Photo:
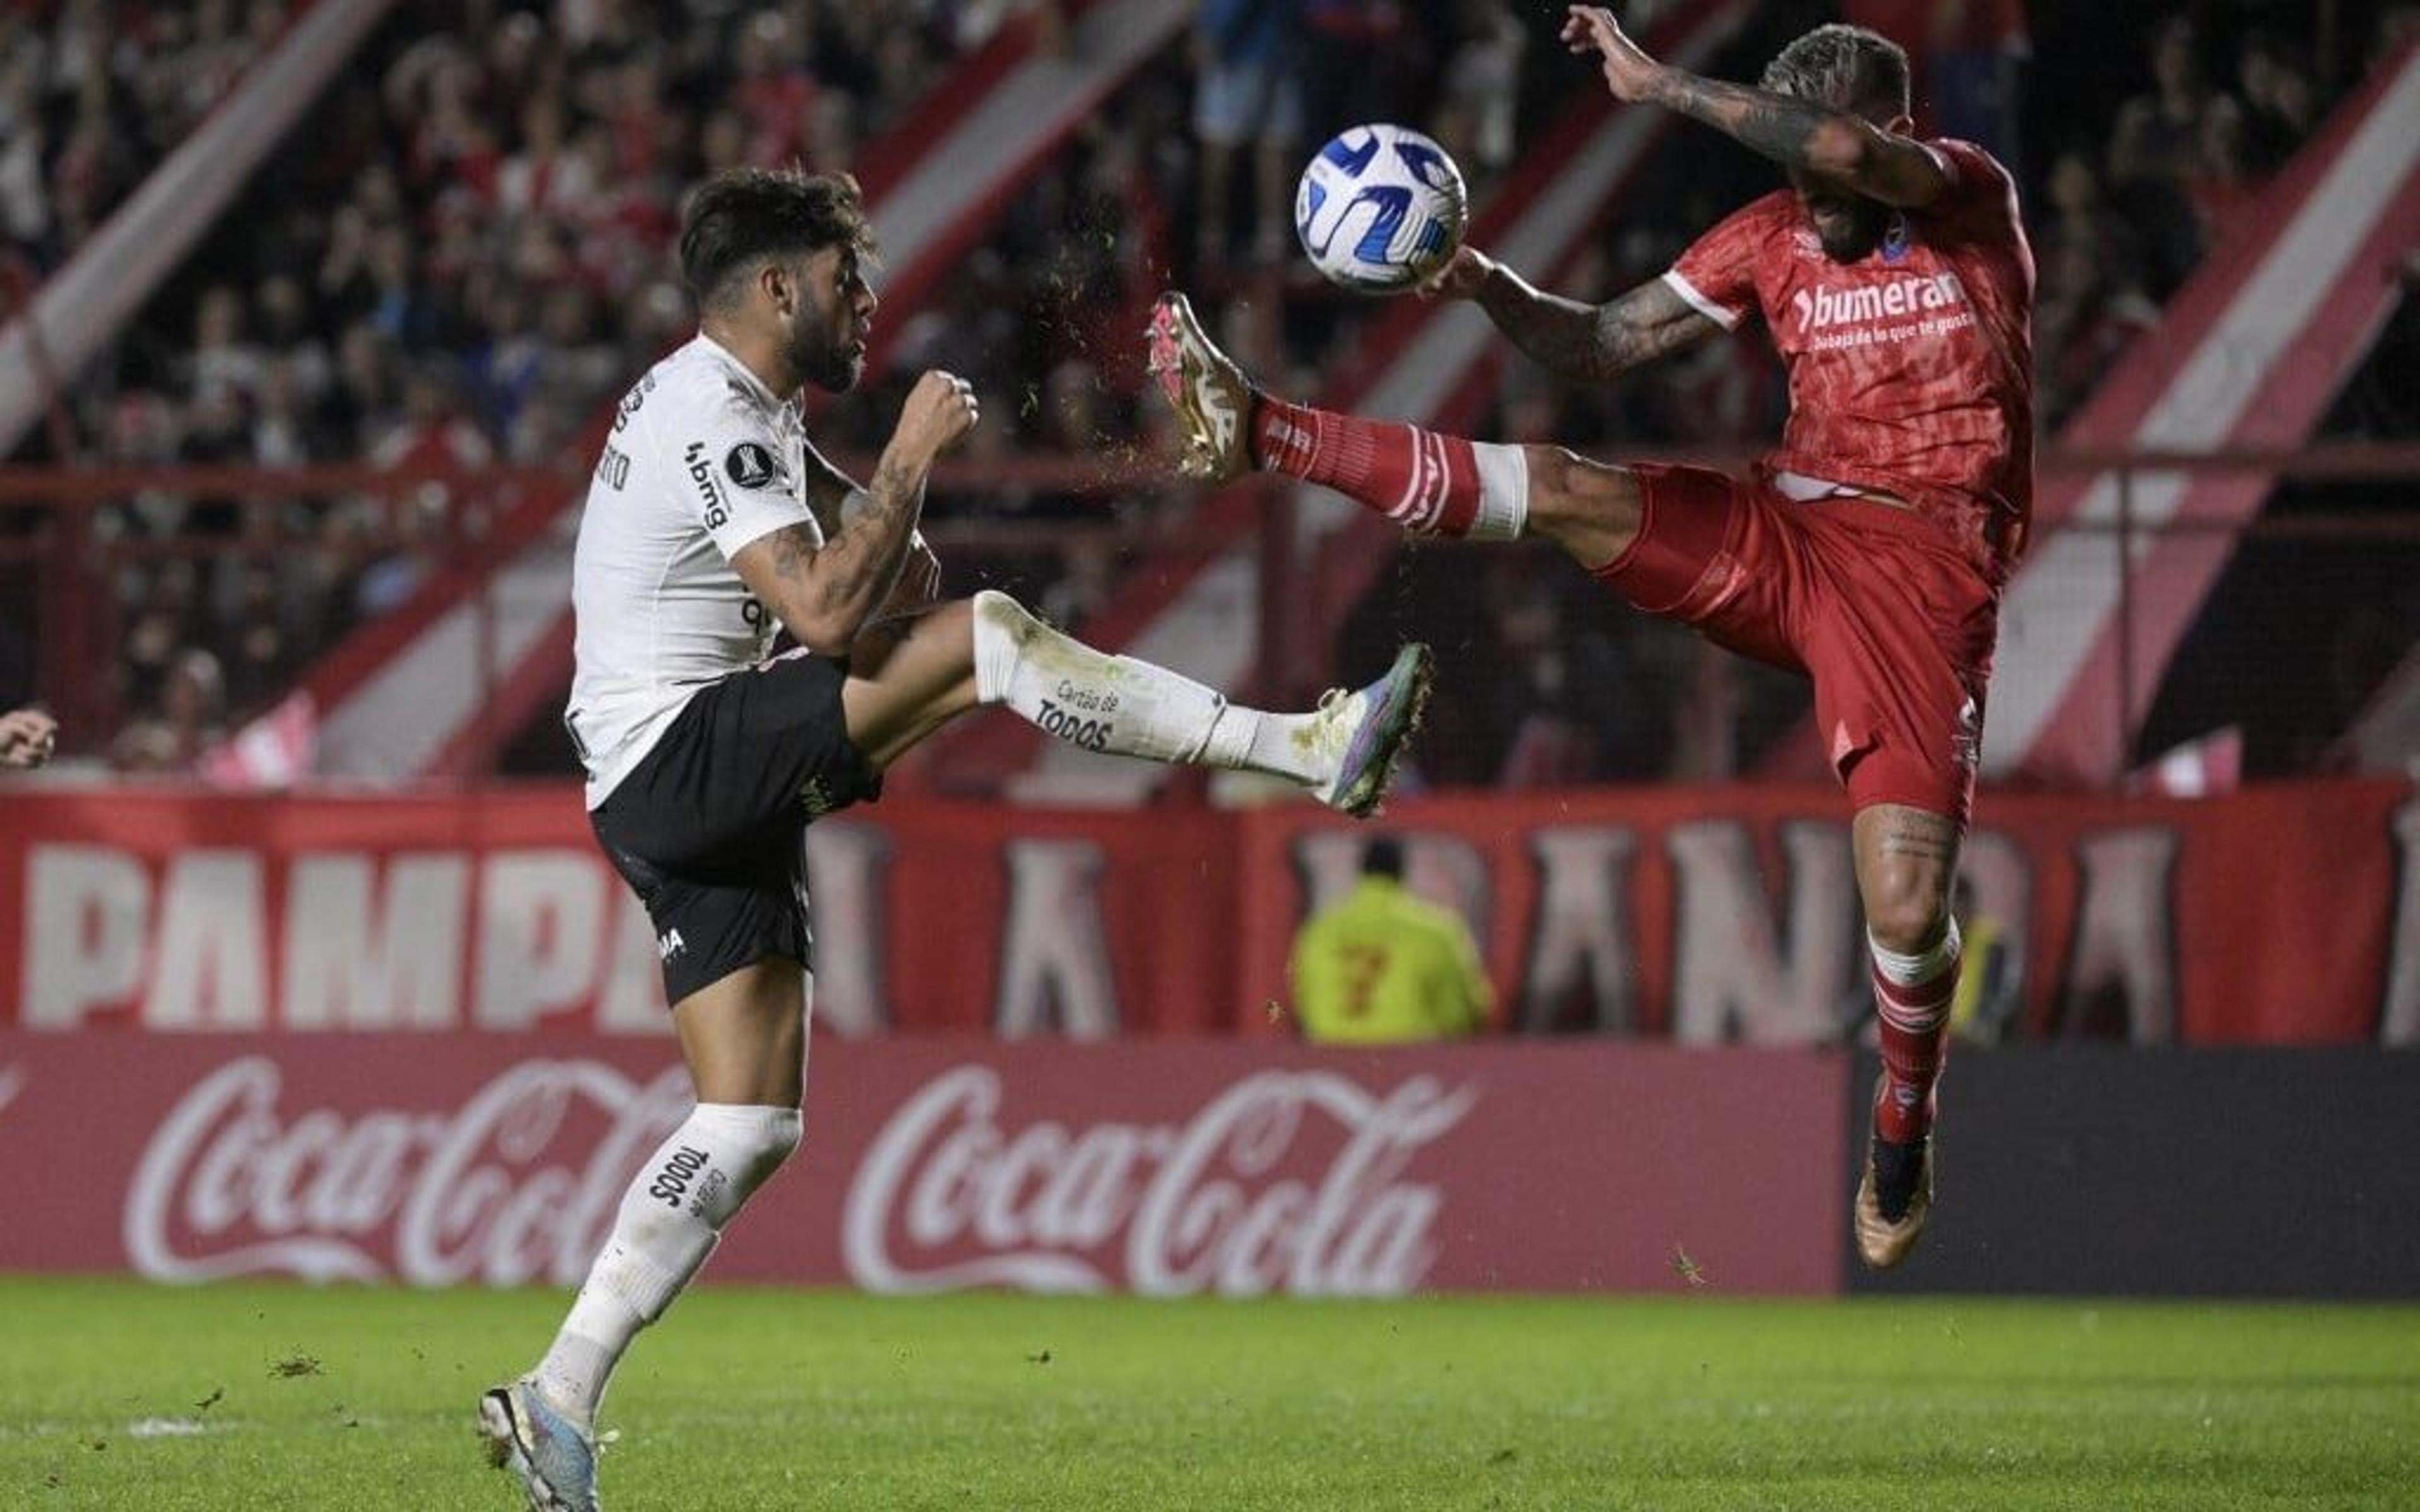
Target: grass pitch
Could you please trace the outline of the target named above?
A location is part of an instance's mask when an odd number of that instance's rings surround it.
[[[1175,1304],[979,1296],[923,1301],[708,1288],[640,1342],[609,1399],[603,1500],[612,1512],[661,1508],[2420,1508],[2420,1308],[1970,1302],[1785,1304],[1725,1300],[1714,1288],[1667,1300],[1429,1300],[1399,1304]],[[124,1283],[16,1278],[0,1284],[0,1508],[518,1508],[520,1499],[480,1458],[469,1427],[477,1391],[528,1362],[565,1303],[560,1293],[426,1293],[246,1285],[181,1291]]]

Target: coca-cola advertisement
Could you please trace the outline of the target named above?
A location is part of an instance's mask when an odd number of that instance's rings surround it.
[[[822,1039],[813,1051],[805,1149],[726,1236],[712,1275],[916,1292],[971,1287],[1162,1295],[1393,1296],[1424,1289],[1654,1290],[1717,1282],[1730,1291],[1809,1294],[1837,1291],[1845,1176],[1842,1057],[1812,1050],[1698,1052],[1600,1042],[1348,1052],[1174,1039],[1095,1046],[941,1037],[861,1043]],[[576,1283],[633,1171],[688,1110],[687,1078],[660,1044],[594,1037],[340,1035],[128,1037],[0,1033],[0,1148],[29,1221],[0,1230],[0,1270],[121,1270],[184,1283],[256,1273],[412,1285]]]

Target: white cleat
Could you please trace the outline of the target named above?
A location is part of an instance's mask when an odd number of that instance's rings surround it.
[[[532,1379],[525,1377],[484,1393],[478,1406],[477,1429],[492,1463],[519,1478],[531,1512],[598,1512],[596,1491],[596,1446],[593,1435],[544,1399]]]
[[[1208,340],[1184,295],[1169,291],[1156,300],[1148,330],[1148,370],[1184,425],[1187,440],[1177,467],[1183,476],[1220,483],[1251,470],[1248,433],[1257,392],[1240,367]]]
[[[1328,779],[1312,790],[1321,802],[1357,818],[1368,817],[1380,807],[1406,741],[1418,726],[1431,690],[1434,660],[1428,646],[1416,643],[1403,647],[1385,677],[1356,691],[1332,690],[1322,699],[1317,723],[1307,737],[1332,752],[1336,764]]]

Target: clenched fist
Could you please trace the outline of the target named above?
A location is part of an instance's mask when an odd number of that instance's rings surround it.
[[[971,384],[939,369],[924,372],[908,396],[892,441],[911,455],[927,462],[975,427],[981,415]]]
[[[29,708],[0,713],[0,766],[28,768],[41,765],[49,760],[55,748],[56,723],[49,715]]]

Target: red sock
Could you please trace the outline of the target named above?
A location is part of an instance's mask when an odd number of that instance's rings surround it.
[[[1959,970],[1959,939],[1953,929],[1940,949],[1927,956],[1929,970],[1918,981],[1903,983],[1889,979],[1878,960],[1871,973],[1878,1011],[1880,1051],[1885,1075],[1874,1106],[1874,1128],[1878,1138],[1906,1144],[1930,1133],[1934,1114],[1932,1094],[1944,1057],[1947,1025]]]
[[[1253,456],[1257,465],[1333,488],[1414,532],[1459,536],[1467,534],[1479,512],[1481,486],[1472,442],[1460,438],[1442,436],[1404,423],[1373,421],[1262,396],[1252,422]]]

